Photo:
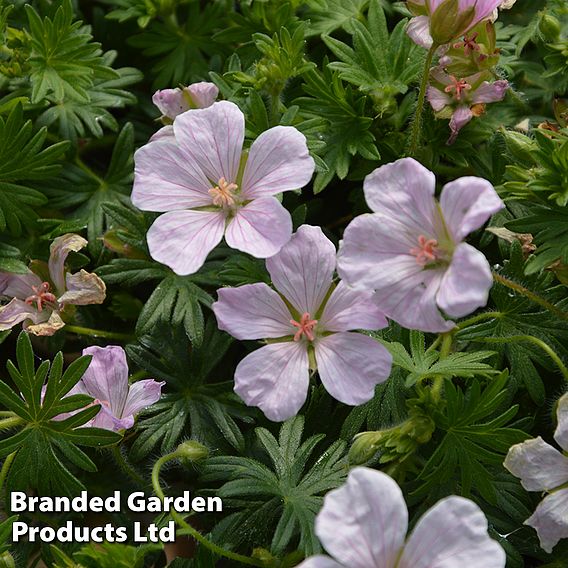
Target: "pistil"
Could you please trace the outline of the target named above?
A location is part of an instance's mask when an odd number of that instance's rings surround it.
[[[436,261],[439,253],[438,248],[438,243],[436,239],[429,239],[423,235],[418,236],[418,246],[410,249],[410,254],[416,257],[416,261],[419,265],[424,266],[431,262]]]
[[[455,97],[458,101],[462,100],[463,93],[472,89],[472,86],[464,79],[457,79],[454,75],[450,76],[451,84],[445,87],[444,91],[449,94],[455,92]]]
[[[51,304],[53,305],[57,303],[57,299],[55,295],[50,292],[50,284],[47,282],[43,282],[39,287],[33,286],[32,285],[32,289],[35,293],[29,296],[25,299],[25,303],[29,305],[37,304],[37,308],[39,312],[42,312],[45,304]]]
[[[213,205],[224,208],[232,208],[236,205],[235,192],[238,188],[237,184],[228,181],[223,177],[218,180],[218,185],[209,190],[209,194],[213,200]]]
[[[293,319],[289,321],[293,326],[298,328],[298,330],[294,336],[294,341],[299,342],[304,334],[309,341],[313,341],[315,337],[313,331],[319,320],[313,320],[308,312],[306,312],[301,316],[300,323]]]

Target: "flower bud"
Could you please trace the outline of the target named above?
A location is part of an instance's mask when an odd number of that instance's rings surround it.
[[[533,157],[536,151],[537,147],[536,143],[529,137],[522,133],[510,130],[502,132],[508,150],[517,162],[531,164],[534,162]]]
[[[209,451],[207,447],[200,443],[192,440],[181,443],[175,451],[179,458],[184,459],[191,461],[199,461],[208,457],[209,455]]]
[[[557,18],[549,14],[544,14],[541,18],[539,24],[539,30],[547,41],[556,41],[559,39],[561,31],[561,24]]]
[[[459,0],[444,0],[433,13],[430,18],[430,33],[436,45],[443,45],[459,37],[469,29],[474,21],[476,13],[474,7],[469,7],[464,10],[460,10]]]
[[[356,435],[349,452],[349,463],[352,465],[358,465],[368,462],[374,455],[378,451],[381,441],[386,434],[382,431],[368,431]]]

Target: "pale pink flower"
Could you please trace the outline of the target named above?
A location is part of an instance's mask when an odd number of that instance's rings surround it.
[[[164,213],[152,225],[147,236],[151,256],[181,275],[193,274],[202,266],[209,252],[215,248],[224,236],[228,245],[258,258],[266,258],[277,253],[290,238],[292,231],[291,216],[275,196],[282,192],[301,188],[310,181],[315,165],[309,153],[304,135],[292,127],[278,126],[264,132],[255,140],[249,151],[244,151],[244,115],[234,103],[223,101],[204,109],[193,110],[179,115],[174,122],[174,138],[166,137],[150,142],[135,153],[135,177],[132,200],[139,209]]]
[[[352,291],[340,281],[336,286],[333,281],[336,264],[335,248],[319,227],[302,225],[281,251],[266,262],[275,290],[263,283],[220,289],[218,293],[219,300],[212,305],[220,328],[241,340],[266,339],[268,344],[245,357],[235,371],[235,391],[248,405],[260,407],[268,418],[275,421],[283,421],[297,413],[306,400],[311,371],[317,369],[324,387],[335,399],[350,405],[359,405],[371,399],[376,385],[389,377],[392,360],[390,354],[378,341],[364,334],[350,332],[359,329],[377,329],[385,327],[387,322],[371,299],[371,293]]]
[[[47,278],[39,276],[31,270],[23,274],[0,272],[0,296],[11,298],[8,304],[0,307],[0,331],[5,331],[22,322],[26,331],[36,335],[52,335],[65,325],[60,315],[66,305],[78,305],[99,304],[104,301],[106,293],[105,284],[99,277],[83,270],[73,274],[66,272],[65,262],[69,253],[79,251],[87,245],[87,241],[77,234],[66,234],[54,240],[50,248],[50,256],[46,272]]]
[[[521,479],[522,486],[528,491],[544,492],[549,493],[537,507],[533,515],[524,523],[534,528],[537,532],[541,546],[546,552],[551,553],[555,545],[562,539],[568,538],[568,393],[559,399],[557,409],[557,416],[558,424],[553,438],[564,451],[563,454],[539,437],[515,445],[511,447],[505,460],[504,465],[512,474]]]
[[[306,559],[297,568],[505,568],[506,553],[499,544],[489,537],[487,520],[480,508],[473,501],[457,496],[452,496],[442,499],[420,518],[408,538],[408,512],[402,492],[396,482],[384,473],[364,467],[358,467],[351,470],[346,483],[341,487],[328,493],[324,500],[324,504],[316,519],[315,531],[323,546],[332,558],[321,555]]]
[[[358,289],[376,290],[374,299],[383,313],[404,327],[431,332],[446,332],[456,324],[443,318],[440,309],[452,317],[462,317],[487,303],[488,293],[492,285],[492,275],[488,262],[482,253],[463,241],[469,233],[481,227],[491,215],[505,206],[489,182],[478,177],[464,177],[447,184],[443,189],[439,204],[435,197],[435,175],[412,158],[405,158],[378,168],[365,178],[364,190],[367,203],[374,213],[361,215],[351,222],[345,231],[338,255],[338,273],[348,285]]]

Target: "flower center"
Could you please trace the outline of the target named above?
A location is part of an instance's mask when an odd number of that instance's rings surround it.
[[[447,93],[451,93],[455,91],[455,98],[459,101],[461,101],[463,92],[471,90],[472,86],[468,83],[467,83],[465,79],[458,79],[454,76],[450,76],[451,84],[445,87],[444,91]]]
[[[294,341],[299,342],[304,334],[309,341],[314,341],[314,335],[313,331],[319,320],[312,320],[310,315],[307,311],[301,316],[300,323],[293,319],[289,321],[293,326],[298,328],[298,330],[294,336]]]
[[[43,282],[39,287],[33,286],[32,285],[32,289],[35,293],[29,296],[25,300],[25,304],[32,305],[37,302],[37,308],[39,312],[42,312],[45,304],[56,304],[57,300],[56,296],[50,292],[50,286],[48,282]]]
[[[418,236],[418,246],[410,249],[410,254],[416,257],[416,261],[419,265],[424,266],[433,261],[437,261],[439,253],[437,239],[429,239],[423,235]]]
[[[455,49],[464,48],[465,55],[469,56],[472,52],[480,50],[480,47],[476,40],[479,34],[476,32],[470,36],[464,35],[463,41],[455,43],[453,46]]]
[[[214,206],[225,208],[230,208],[234,207],[236,203],[235,196],[235,192],[238,188],[237,184],[228,181],[223,177],[218,180],[218,185],[210,189],[208,193],[212,197]]]

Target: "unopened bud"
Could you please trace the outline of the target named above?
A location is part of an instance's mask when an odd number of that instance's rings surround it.
[[[508,150],[517,161],[524,164],[530,164],[534,162],[533,157],[537,149],[536,143],[529,137],[524,134],[510,130],[506,130],[502,132]]]
[[[195,441],[186,441],[179,445],[175,452],[179,458],[188,460],[193,461],[197,461],[205,459],[209,456],[209,451],[207,447],[200,443]]]
[[[557,18],[549,14],[544,14],[541,18],[539,24],[539,30],[546,40],[551,41],[556,41],[559,39],[561,31],[561,24]]]
[[[354,441],[349,452],[349,463],[353,465],[358,465],[368,462],[375,454],[379,448],[379,444],[385,435],[384,431],[370,431],[360,433],[355,436]]]

